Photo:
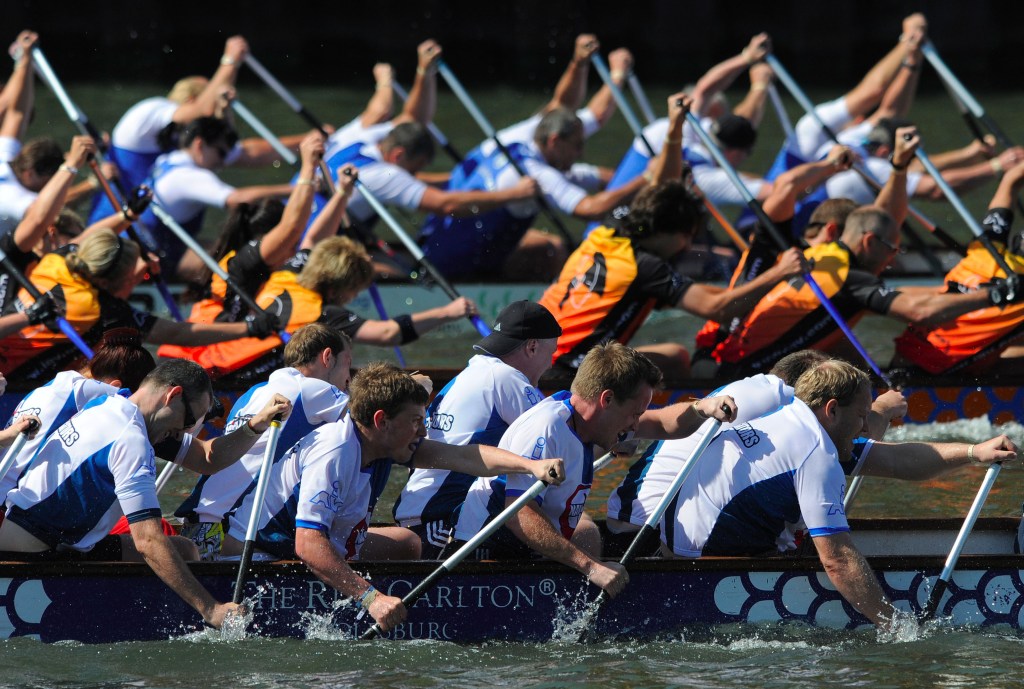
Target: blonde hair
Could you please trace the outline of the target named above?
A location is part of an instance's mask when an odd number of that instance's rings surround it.
[[[614,341],[594,346],[587,354],[580,365],[571,386],[572,393],[583,399],[596,400],[604,390],[611,390],[616,400],[622,401],[633,397],[644,383],[653,388],[662,382],[662,373],[647,357],[633,349]]]
[[[94,285],[109,291],[120,283],[124,282],[133,271],[140,256],[139,246],[133,241],[120,237],[112,230],[106,228],[96,231],[80,243],[77,251],[66,256],[65,260],[68,268],[71,272],[84,278]]]
[[[348,237],[331,237],[318,243],[312,251],[297,279],[299,284],[320,294],[326,302],[332,302],[344,291],[359,291],[369,286],[373,279],[374,271],[370,257],[362,246]]]
[[[179,104],[183,104],[199,96],[209,83],[207,78],[202,76],[191,76],[180,79],[176,82],[167,96],[168,99]]]
[[[846,361],[831,359],[819,363],[805,371],[794,384],[795,396],[800,399],[812,409],[822,408],[829,400],[835,399],[841,407],[845,407],[851,404],[859,391],[870,384],[870,378],[866,373]]]

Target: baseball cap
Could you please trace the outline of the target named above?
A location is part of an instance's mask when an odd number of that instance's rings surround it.
[[[510,304],[499,313],[491,333],[474,345],[475,349],[494,356],[503,356],[513,351],[529,339],[546,339],[557,338],[563,331],[554,317],[544,306],[524,299]]]

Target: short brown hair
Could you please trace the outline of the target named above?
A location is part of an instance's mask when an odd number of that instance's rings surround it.
[[[186,397],[192,400],[197,400],[204,394],[209,396],[212,403],[213,397],[212,382],[207,372],[198,364],[189,359],[163,359],[143,380],[139,387],[149,386],[161,389],[177,386],[181,386],[184,390]]]
[[[11,161],[10,165],[15,172],[19,173],[31,170],[42,178],[48,178],[55,174],[59,167],[64,161],[64,154],[59,145],[54,139],[46,137],[31,140],[24,145],[19,152]]]
[[[310,254],[297,279],[300,285],[321,294],[326,302],[334,302],[343,291],[359,291],[369,286],[375,276],[372,262],[364,247],[348,237],[330,237],[319,242]]]
[[[850,405],[859,391],[866,386],[870,386],[870,378],[865,372],[842,360],[831,359],[821,362],[804,372],[795,383],[795,395],[811,408],[816,409],[823,407],[829,400],[834,399],[843,407]]]
[[[307,365],[313,362],[328,347],[337,356],[346,351],[351,349],[351,340],[347,334],[321,323],[311,323],[300,328],[294,332],[284,349],[283,358],[284,365],[288,367],[298,367]]]
[[[353,419],[365,426],[373,426],[373,415],[380,409],[391,419],[401,412],[403,406],[409,404],[426,405],[429,400],[429,394],[409,373],[387,362],[375,362],[367,365],[358,371],[351,381],[349,391],[350,399],[349,408]]]
[[[852,247],[859,243],[865,234],[880,234],[885,235],[887,230],[894,231],[895,221],[889,213],[880,207],[872,206],[861,206],[851,213],[847,219],[841,238],[846,245]]]
[[[633,397],[637,392],[641,385],[645,383],[653,388],[660,384],[663,377],[661,372],[646,356],[618,342],[611,342],[594,346],[587,354],[580,365],[571,387],[572,393],[584,399],[596,400],[604,390],[611,390],[615,399],[620,401]]]
[[[94,379],[103,381],[120,380],[122,387],[136,391],[143,380],[156,366],[153,356],[143,346],[140,332],[132,328],[115,328],[104,333],[100,343],[94,348],[94,355],[87,367],[89,375]]]
[[[804,238],[809,239],[816,237],[824,226],[831,223],[835,224],[839,230],[840,235],[843,231],[848,217],[857,207],[856,201],[846,198],[825,199],[812,213],[804,230]]]

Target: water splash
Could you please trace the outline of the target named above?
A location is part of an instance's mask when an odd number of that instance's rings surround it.
[[[883,440],[887,442],[924,441],[933,442],[948,442],[952,441],[969,442],[982,442],[1003,433],[1019,446],[1024,442],[1024,426],[1017,422],[995,425],[986,416],[947,422],[923,424],[906,424],[888,429]]]
[[[914,613],[907,611],[895,610],[890,623],[886,626],[878,628],[876,638],[879,643],[908,643],[918,641],[925,637],[925,629],[927,625],[922,625]]]
[[[574,595],[570,595],[556,602],[556,606],[551,641],[565,643],[577,643],[581,641],[585,633],[596,623],[599,608],[589,594],[589,587],[583,587]]]

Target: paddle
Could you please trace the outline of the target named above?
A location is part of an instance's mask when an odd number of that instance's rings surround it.
[[[630,565],[640,553],[656,541],[660,533],[659,524],[669,505],[676,497],[681,487],[697,464],[701,456],[716,436],[722,424],[720,420],[714,418],[700,441],[687,458],[659,501],[648,516],[643,525],[619,561],[623,567]],[[583,626],[583,630],[577,642],[582,643],[589,639],[588,633],[600,610],[609,598],[606,591],[602,590],[588,610],[588,617]],[[723,405],[723,409],[728,405]]]
[[[802,107],[806,113],[812,116],[825,134],[835,143],[840,143],[836,134],[821,118],[813,104],[786,69],[773,54],[768,54],[765,58],[766,62],[771,66],[776,75]],[[949,248],[965,257],[966,249],[947,233],[913,206],[908,204],[908,211],[916,220]],[[854,169],[870,187],[878,191],[882,186],[866,168],[860,165],[855,165]],[[944,271],[939,270],[940,275],[944,275]]]
[[[444,561],[429,575],[407,594],[402,599],[402,604],[408,609],[442,578],[449,573],[527,504],[543,493],[549,484],[538,479],[529,489],[501,512],[480,531]],[[375,623],[362,634],[361,640],[371,640],[381,633],[381,626]],[[594,462],[593,469],[596,471],[606,466],[615,457],[610,451]]]
[[[522,165],[510,152],[498,136],[496,131],[480,110],[451,70],[443,60],[439,60],[437,64],[439,72],[484,133],[486,137],[494,141],[497,147],[521,177],[528,176]],[[548,202],[542,190],[534,199],[540,209],[551,221],[562,236],[565,243],[570,252],[576,249],[577,243]]]
[[[721,168],[726,172],[732,183],[744,198],[747,205],[781,250],[785,251],[789,248],[788,244],[734,169],[702,126],[699,120],[691,113],[686,114],[687,119]],[[810,271],[805,271],[802,277],[823,306],[850,342],[879,378],[885,382],[889,387],[893,387],[893,383],[874,361],[833,304],[814,279]]]
[[[107,146],[102,136],[80,108],[74,103],[51,67],[41,49],[34,47],[32,53],[32,60],[45,81],[58,99],[69,118],[81,134],[91,137],[101,153],[106,153]],[[180,310],[158,270],[154,270],[147,257],[154,250],[142,241],[133,224],[128,225],[127,232],[130,239],[138,244],[145,254],[144,259],[149,267],[149,274],[174,320],[179,322],[183,320]],[[109,182],[101,172],[96,160],[90,160],[90,165],[95,176],[103,188],[105,194],[114,209],[121,208],[127,219],[126,206],[119,202]],[[114,182],[118,187],[122,198],[127,199],[127,194],[115,177]]]
[[[843,499],[843,509],[844,513],[848,513],[850,506],[855,498],[863,482],[864,477],[862,475],[858,475],[851,478],[849,485]]]
[[[251,565],[258,524],[271,474],[277,445],[280,435],[282,424],[280,416],[275,416],[270,423],[269,433],[255,491],[253,497],[252,509],[246,533],[233,595],[232,602],[239,605],[242,601],[246,576]]]
[[[358,177],[355,182],[356,187],[376,213],[384,220],[418,263],[423,267],[447,295],[451,299],[458,299],[460,295],[448,281],[427,259],[418,245],[411,238],[388,210],[380,202]],[[478,332],[485,337],[490,334],[490,329],[477,314],[467,316]]]
[[[592,63],[604,83],[609,89],[620,110],[627,121],[635,137],[639,138],[647,150],[650,157],[654,158],[657,154],[644,134],[639,122],[620,89],[613,82],[607,66],[601,56],[595,52],[591,56]],[[747,243],[726,219],[712,201],[705,195],[701,194],[701,199],[707,210],[716,220],[740,251],[746,251],[749,247]]]
[[[44,298],[36,286],[28,280],[4,251],[0,248],[0,265],[27,291],[34,301],[38,301]],[[91,349],[80,335],[63,315],[56,315],[54,319],[59,329],[87,359],[92,359],[94,355]]]
[[[980,225],[973,217],[953,189],[945,180],[938,169],[924,151],[923,146],[919,145],[914,153],[942,191],[945,197],[963,219],[975,237],[990,254],[1000,269],[1002,269],[1007,277],[1015,275],[1015,271],[1009,266],[1002,254],[998,252]]]
[[[269,130],[239,99],[236,98],[231,100],[230,104],[231,108],[275,150],[288,165],[295,166],[299,161],[298,157],[282,143],[278,137]]]
[[[433,122],[428,122],[426,126],[428,130],[437,142],[446,152],[455,163],[459,164],[463,162],[463,156],[454,147],[445,135]],[[397,81],[392,81],[391,87],[396,95],[404,102],[408,100],[408,93]]]
[[[39,422],[35,419],[31,419],[26,429],[19,434],[0,462],[0,479],[1,481],[13,465],[28,439],[28,435],[36,431],[39,427]]]
[[[632,93],[637,103],[647,122],[650,123],[655,120],[655,114],[643,88],[638,78],[635,73],[631,71],[627,78],[627,82]]]
[[[769,83],[767,87],[768,94],[780,124],[787,139],[792,139],[795,135],[795,130],[782,102],[781,98],[774,83]]]
[[[931,620],[935,615],[942,597],[946,590],[956,564],[991,489],[1001,469],[1001,463],[990,464],[972,505],[948,555],[943,569],[938,579],[932,589],[919,621],[924,622]]]

